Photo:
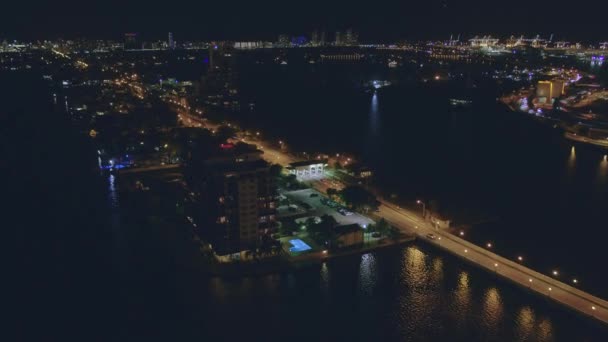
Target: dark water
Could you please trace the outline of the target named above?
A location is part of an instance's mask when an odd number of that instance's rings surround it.
[[[60,111],[54,111],[49,105],[51,97],[36,77],[14,76],[2,80],[28,80],[13,88],[6,98],[2,124],[3,151],[7,161],[7,197],[12,201],[3,229],[16,235],[17,245],[10,249],[14,263],[7,278],[12,296],[8,307],[16,324],[11,324],[21,340],[55,340],[59,338],[77,337],[81,340],[119,341],[148,340],[370,340],[385,339],[392,340],[605,341],[608,333],[605,328],[501,281],[450,256],[422,246],[410,246],[342,259],[284,274],[229,279],[207,278],[196,263],[198,255],[187,234],[174,226],[155,228],[142,224],[125,225],[116,222],[122,199],[116,195],[116,180],[99,177],[88,165],[95,163],[83,138],[72,132],[72,127]],[[385,174],[403,173],[405,184],[412,186],[423,180],[407,178],[423,174],[418,168],[430,169],[444,165],[435,172],[463,177],[468,173],[455,166],[449,147],[433,140],[451,132],[452,125],[474,132],[475,119],[461,124],[457,115],[446,123],[432,119],[433,113],[402,109],[386,116],[389,95],[382,91],[375,100],[371,95],[352,95],[352,111],[337,111],[344,107],[338,104],[332,107],[342,119],[334,120],[317,105],[307,104],[313,120],[304,127],[320,127],[322,133],[308,134],[301,141],[335,142],[339,148],[387,148],[394,145],[378,137],[404,142],[391,148],[391,160],[384,162],[385,154],[373,159],[374,153],[365,154],[376,165],[385,165]],[[426,137],[427,145],[445,151],[436,158],[414,150],[433,151],[421,143],[408,147],[415,138]],[[345,134],[340,128],[352,127],[357,134]],[[577,163],[586,154],[577,152]],[[469,137],[458,141],[466,147]],[[418,191],[434,188],[419,185]],[[398,137],[392,137],[388,132],[399,132]],[[562,154],[555,152],[558,161]]]

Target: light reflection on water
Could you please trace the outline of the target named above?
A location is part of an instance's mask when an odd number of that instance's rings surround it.
[[[119,199],[117,187],[116,182],[116,177],[112,174],[110,174],[108,178],[109,190],[109,195],[110,203],[112,208],[118,208],[119,206]]]
[[[534,328],[535,322],[535,313],[530,307],[526,306],[519,310],[519,313],[517,314],[515,322],[516,326],[516,335],[519,340],[531,340]]]
[[[375,257],[372,253],[368,253],[361,256],[360,268],[359,275],[359,288],[361,292],[370,295],[373,291],[374,287],[377,282],[376,278],[378,274],[376,267],[376,262]]]
[[[503,304],[499,293],[497,288],[493,287],[486,290],[484,298],[484,323],[489,330],[493,330],[499,325],[500,325],[503,319]]]
[[[570,178],[574,175],[576,167],[576,151],[574,146],[572,146],[570,152],[567,163],[567,174]]]
[[[597,184],[600,185],[605,185],[607,180],[608,174],[608,156],[604,155],[602,160],[599,164],[597,174]]]
[[[248,319],[269,322],[276,320],[283,322],[314,320],[318,322],[331,322],[326,330],[335,326],[336,331],[311,332],[312,336],[340,335],[344,338],[369,340],[361,336],[388,336],[387,340],[451,340],[536,341],[568,340],[585,329],[584,340],[594,341],[595,336],[562,311],[546,307],[545,302],[513,286],[500,283],[493,276],[464,265],[459,260],[443,255],[432,254],[424,248],[408,245],[402,249],[384,253],[380,252],[331,260],[313,268],[288,273],[242,279],[212,279],[209,285],[213,297],[226,317],[213,310],[213,319],[226,319],[233,312],[260,312]],[[556,322],[563,322],[560,333],[555,330]]]
[[[380,117],[378,102],[378,97],[377,93],[374,93],[371,100],[370,108],[369,112],[370,132],[372,136],[374,136],[378,133],[379,127],[379,123]]]

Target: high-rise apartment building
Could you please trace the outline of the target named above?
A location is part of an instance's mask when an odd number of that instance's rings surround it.
[[[137,43],[137,33],[125,33],[124,49],[127,50],[139,49],[141,48]]]
[[[197,216],[201,232],[209,242],[214,253],[219,257],[229,258],[260,246],[265,239],[269,239],[272,233],[276,231],[277,224],[276,215],[276,186],[275,181],[270,172],[270,165],[260,158],[261,152],[250,145],[242,144],[237,145],[223,144],[217,154],[209,157],[202,161],[195,176],[196,194],[201,205]]]

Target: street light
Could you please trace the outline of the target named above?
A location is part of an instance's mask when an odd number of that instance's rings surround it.
[[[523,262],[523,257],[521,256],[519,256],[517,257],[518,261]]]
[[[464,231],[460,231],[459,235],[462,236],[464,236]]]
[[[488,242],[486,246],[488,247],[486,248],[492,248],[492,243]]]
[[[575,279],[573,279],[573,283],[576,284],[578,283],[578,281],[575,277]]]
[[[426,216],[426,210],[425,203],[420,200],[417,200],[417,204],[422,205],[423,210],[422,215],[423,213],[423,220]]]
[[[557,270],[553,270],[552,273],[554,276],[558,276],[558,274],[559,274]]]

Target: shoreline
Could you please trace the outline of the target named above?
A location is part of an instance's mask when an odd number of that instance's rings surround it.
[[[362,247],[342,250],[327,254],[320,252],[316,252],[308,253],[296,256],[289,256],[284,254],[268,260],[260,259],[256,261],[251,261],[229,264],[212,264],[207,273],[211,276],[222,277],[238,277],[259,276],[280,273],[284,273],[316,265],[320,265],[331,260],[356,255],[363,255],[389,248],[395,248],[406,244],[413,243],[418,239],[414,236],[405,236],[398,239],[368,247]]]

